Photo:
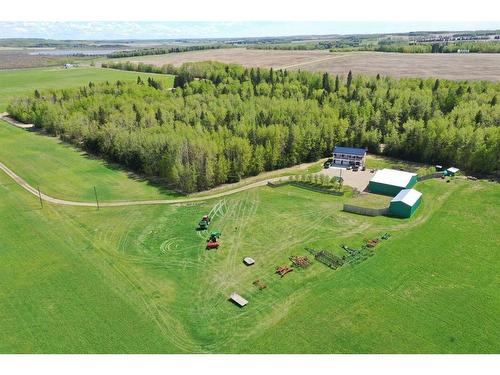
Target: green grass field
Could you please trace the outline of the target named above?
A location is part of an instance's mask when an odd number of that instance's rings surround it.
[[[500,190],[497,184],[456,179],[449,183],[439,180],[429,180],[416,185],[424,195],[424,201],[413,219],[370,218],[341,212],[343,198],[287,186],[276,188],[263,187],[220,199],[188,205],[110,208],[102,209],[64,207],[47,204],[40,210],[37,200],[0,174],[0,197],[0,318],[4,323],[0,332],[0,352],[96,352],[100,353],[121,352],[314,353],[492,353],[500,351],[500,320],[498,233]],[[273,273],[276,266],[287,264],[289,255],[307,255],[303,247],[327,248],[341,255],[340,243],[358,248],[364,239],[387,232],[393,236],[377,248],[374,256],[355,266],[347,265],[334,272],[316,261],[307,270],[297,270],[281,279]],[[222,247],[216,251],[204,251],[207,233],[197,232],[195,226],[201,216],[211,210],[214,219],[210,228],[222,230]],[[75,172],[54,180],[53,191],[64,191],[58,185],[80,185],[78,176],[96,161],[75,155],[82,160],[71,167]],[[46,137],[22,132],[19,136],[47,143],[46,154],[67,152],[66,147]],[[241,310],[226,300],[235,290],[251,302]],[[141,184],[120,173],[114,177],[118,184]],[[244,256],[256,258],[256,265],[247,269],[241,261]],[[251,284],[258,278],[268,287],[261,291]],[[41,169],[53,162],[43,157],[38,162]],[[9,165],[9,154],[2,154],[0,160]],[[21,175],[28,180],[32,170],[25,169]],[[0,137],[0,150],[7,137]]]
[[[99,82],[123,80],[136,80],[138,75],[143,78],[151,76],[158,77],[164,82],[166,87],[173,86],[173,76],[133,72],[96,68],[79,68],[65,69],[58,67],[56,68],[49,68],[6,70],[0,71],[0,112],[5,111],[9,102],[13,97],[30,94],[36,89],[59,89],[64,88],[77,87],[88,84],[91,81],[95,83]]]
[[[499,276],[500,188],[497,183],[452,178],[450,184],[440,179],[419,182],[415,188],[424,194],[421,206],[411,219],[361,216],[342,212],[342,204],[351,198],[319,193],[287,185],[278,188],[262,187],[218,199],[181,205],[92,208],[56,206],[45,202],[42,210],[36,197],[22,189],[0,171],[0,353],[500,353],[500,281]],[[175,196],[104,163],[88,157],[54,138],[21,130],[0,122],[0,161],[48,194],[61,198],[92,201],[95,185],[102,200],[149,199]],[[388,231],[393,236],[376,247],[375,255],[362,262],[333,270],[315,261],[308,269],[294,271],[281,279],[274,272],[276,266],[288,264],[290,255],[307,255],[304,246],[330,250],[339,255],[345,254],[341,244],[359,248],[365,238],[372,238]],[[220,250],[205,251],[207,233],[194,230],[202,215],[210,212],[213,219],[210,228],[222,231]],[[227,300],[234,290],[250,301],[242,310]],[[75,85],[97,78],[84,78],[53,82],[57,85]],[[378,166],[404,165],[395,160],[376,160]],[[253,267],[245,267],[241,260],[247,255],[257,260]],[[258,278],[268,286],[260,291],[251,283]],[[32,88],[28,78],[19,73],[25,89]],[[59,72],[75,74],[83,68]],[[89,75],[103,71],[88,69]],[[27,71],[28,77],[41,71]]]
[[[95,201],[94,185],[95,186],[100,200],[126,200],[167,199],[179,195],[160,186],[156,186],[125,171],[116,166],[110,165],[100,159],[95,158],[64,143],[55,137],[49,137],[36,132],[31,132],[17,128],[0,120],[0,160],[33,186],[39,186],[44,193],[60,198],[70,200]]]
[[[366,193],[354,197],[348,200],[346,203],[369,208],[381,208],[388,207],[393,197],[376,194]]]

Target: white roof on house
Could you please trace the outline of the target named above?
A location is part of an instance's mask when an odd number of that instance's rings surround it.
[[[242,307],[249,303],[248,302],[248,301],[242,297],[238,294],[234,292],[230,295],[230,298],[240,306]]]
[[[410,206],[413,206],[418,200],[422,195],[423,194],[417,191],[418,190],[410,189],[403,189],[390,201],[393,202],[402,202]]]
[[[447,171],[454,174],[458,172],[459,170],[460,169],[453,167],[451,167],[447,169]]]
[[[404,171],[395,170],[391,169],[383,169],[378,171],[370,181],[389,185],[401,187],[406,187],[410,181],[413,176],[417,174]]]

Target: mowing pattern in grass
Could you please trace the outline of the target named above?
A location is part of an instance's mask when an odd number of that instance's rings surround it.
[[[427,198],[413,219],[369,218],[340,212],[346,198],[317,193],[290,186],[275,188],[263,187],[209,202],[181,206],[129,207],[97,210],[46,205],[43,210],[37,209],[37,200],[0,175],[2,198],[0,202],[0,291],[0,318],[7,323],[0,332],[0,352],[412,352],[499,352],[500,344],[498,337],[500,302],[496,277],[500,265],[496,250],[500,244],[497,236],[500,210],[490,202],[500,202],[500,189],[494,184],[484,182],[428,180],[417,185]],[[358,249],[366,238],[373,238],[388,231],[393,234],[390,240],[378,245],[366,261],[332,270],[315,261],[306,269],[299,269],[282,279],[274,273],[276,266],[287,264],[292,255],[308,255],[304,247],[336,249],[338,256],[346,253],[338,246],[343,243]],[[201,216],[210,212],[213,218],[209,229],[222,231],[220,250],[204,251],[208,232],[197,232],[195,228]],[[233,290],[250,301],[242,310],[226,301]],[[241,264],[244,256],[251,256],[257,262],[251,268]],[[257,279],[268,286],[262,290],[252,284]]]
[[[149,181],[139,180],[133,175],[107,164],[101,160],[88,156],[72,147],[61,142],[56,138],[50,137],[16,128],[0,120],[0,160],[22,177],[33,186],[39,186],[43,192],[58,198],[73,200],[95,201],[93,186],[95,186],[100,200],[120,200],[167,199],[178,195],[164,188],[153,186]]]
[[[109,81],[111,82],[119,80],[126,81],[135,81],[138,75],[147,80],[147,77],[160,77],[166,88],[173,85],[173,76],[141,73],[95,68],[74,68],[70,69],[54,68],[43,68],[39,69],[32,69],[10,70],[0,71],[0,112],[4,111],[12,97],[30,94],[35,90],[54,88],[55,89],[77,87],[88,84],[91,81],[95,83]]]
[[[36,200],[2,175],[0,209],[0,287],[0,318],[7,323],[0,333],[0,352],[498,352],[500,344],[498,339],[500,302],[495,275],[499,265],[497,253],[500,191],[497,185],[484,182],[430,180],[417,184],[427,198],[413,219],[368,218],[341,212],[342,205],[348,198],[321,194],[290,186],[252,190],[222,199],[187,206],[96,209],[45,206],[41,211]],[[106,199],[153,194],[156,190],[100,163],[83,157],[69,147],[56,145],[57,140],[1,125],[0,158],[31,183],[53,188],[54,195],[93,199],[81,193],[88,184],[117,184]],[[282,279],[273,274],[276,266],[288,263],[291,255],[306,255],[305,246],[330,249],[340,256],[345,254],[339,244],[360,247],[364,238],[372,238],[386,231],[393,233],[391,240],[376,247],[374,256],[361,263],[332,270],[316,262],[304,270],[298,270]],[[202,214],[210,212],[213,218],[210,229],[222,230],[221,249],[210,252],[204,250],[207,233],[193,230]],[[251,302],[242,310],[227,302],[228,295],[235,290]],[[245,256],[253,257],[257,263],[249,269],[240,263]],[[268,287],[262,290],[252,284],[257,278]]]
[[[141,295],[131,281],[133,275],[121,275],[119,258],[106,257],[108,249],[101,249],[98,244],[94,245],[89,234],[95,230],[83,227],[65,212],[46,205],[40,210],[37,200],[12,182],[5,174],[0,173],[0,281],[0,318],[2,325],[0,332],[0,353],[69,353],[152,352],[179,351],[160,331],[156,322],[148,314],[147,308],[142,302]],[[89,225],[98,211],[75,212],[75,216],[82,215],[81,219]]]

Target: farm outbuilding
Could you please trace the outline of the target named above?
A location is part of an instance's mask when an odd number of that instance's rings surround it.
[[[407,218],[411,217],[421,203],[422,194],[416,190],[412,189],[403,189],[391,200],[389,210],[389,215],[403,218]]]
[[[413,188],[417,181],[417,174],[404,171],[389,169],[383,169],[378,171],[370,181],[368,187],[370,192],[383,195],[396,196],[401,190]]]
[[[446,172],[445,175],[450,176],[455,176],[455,174],[457,174],[460,170],[458,168],[454,167],[452,167],[448,168],[445,172]]]

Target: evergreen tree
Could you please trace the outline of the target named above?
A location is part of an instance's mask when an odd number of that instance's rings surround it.
[[[323,89],[326,93],[330,93],[331,91],[330,80],[329,76],[327,72],[326,71],[323,75],[322,80],[322,85]]]
[[[155,118],[157,122],[161,125],[165,124],[164,123],[163,115],[161,110],[162,109],[158,108],[155,114]]]
[[[494,95],[490,102],[491,107],[492,106],[495,106],[497,103],[497,95]]]
[[[346,85],[348,89],[350,89],[352,82],[352,73],[350,69],[347,77],[347,83]]]
[[[97,117],[97,122],[98,120],[99,125],[104,125],[106,121],[106,114],[104,108],[101,106],[99,106]]]
[[[474,120],[476,124],[481,124],[483,121],[483,115],[481,110],[479,110],[476,114],[475,118]]]
[[[440,84],[440,80],[438,79],[436,79],[433,87],[432,91],[435,92],[439,89]]]

